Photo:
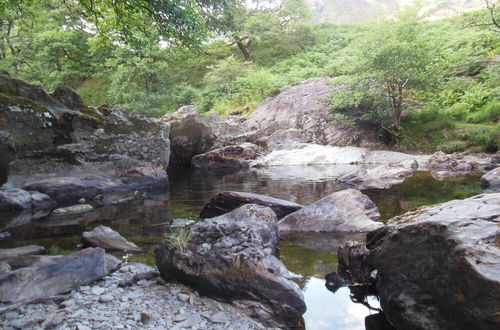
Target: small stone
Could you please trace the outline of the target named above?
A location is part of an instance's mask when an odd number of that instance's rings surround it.
[[[197,313],[192,313],[194,314],[190,314],[185,321],[179,325],[185,328],[192,328],[196,326],[201,322],[201,318],[199,314]]]
[[[149,314],[145,312],[142,312],[140,318],[141,323],[146,324],[151,320],[152,316]]]
[[[175,322],[181,322],[187,319],[187,316],[184,314],[177,314],[173,316],[172,321]]]
[[[4,261],[0,262],[0,273],[10,272],[11,270],[11,266],[6,262],[2,262]]]
[[[92,287],[91,292],[92,294],[97,295],[101,295],[105,290],[105,289],[101,287],[95,286],[96,287]]]
[[[19,314],[15,312],[9,312],[4,314],[5,320],[9,321],[17,319],[19,316]]]
[[[83,204],[87,203],[86,202],[85,198],[82,198],[78,200],[78,203]]]
[[[222,312],[217,312],[209,317],[209,320],[214,323],[225,323],[229,321],[229,318],[228,318],[226,313]]]
[[[65,300],[67,301],[63,301],[60,305],[61,307],[66,308],[70,308],[74,306],[75,304],[76,303],[72,300]]]
[[[179,293],[177,296],[178,298],[181,302],[185,302],[189,300],[188,299],[191,297],[187,294],[183,293]]]
[[[86,315],[86,311],[84,309],[80,309],[78,310],[71,315],[72,318],[77,318],[84,315],[85,313]]]
[[[138,292],[134,291],[134,292],[129,293],[126,297],[131,300],[135,300],[143,296],[144,295],[140,292]]]
[[[76,329],[79,330],[91,330],[91,328],[87,326],[80,323],[79,322],[76,326]]]
[[[99,298],[99,302],[102,303],[106,303],[110,302],[114,300],[113,296],[109,295],[101,295]]]

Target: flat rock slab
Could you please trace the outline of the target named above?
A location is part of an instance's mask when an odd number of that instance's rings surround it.
[[[8,264],[14,269],[22,268],[27,267],[40,266],[50,264],[54,262],[59,259],[63,258],[63,256],[41,255],[26,255],[22,256],[19,256],[8,260]]]
[[[164,242],[156,250],[157,266],[163,278],[167,280],[174,279],[194,287],[203,294],[231,301],[251,315],[272,327],[294,328],[303,324],[302,316],[306,309],[303,296],[297,284],[292,281],[289,271],[285,267],[273,254],[278,246],[278,232],[275,213],[269,208],[252,204],[248,204],[222,216],[202,220],[191,226],[188,238],[182,243],[182,248],[171,239]]]
[[[125,251],[138,252],[142,250],[135,244],[126,240],[126,239],[117,232],[106,226],[100,225],[89,231],[82,233],[82,240],[85,245],[95,247],[100,247],[106,250],[114,250]]]
[[[220,148],[210,151],[206,153],[194,156],[191,161],[191,165],[195,168],[203,169],[218,168],[240,168],[249,167],[248,160],[257,158],[261,153],[261,148],[254,144],[248,143],[244,143],[239,145],[233,145]]]
[[[302,208],[302,205],[287,201],[263,195],[243,192],[226,191],[220,193],[213,198],[205,205],[200,214],[200,218],[209,218],[218,216],[229,212],[245,204],[255,204],[270,207],[276,214],[279,219]]]
[[[374,166],[360,169],[343,175],[336,179],[336,182],[351,187],[362,190],[371,189],[387,189],[394,185],[402,183],[407,178],[413,175],[416,171],[418,167],[418,163],[415,161],[406,161],[397,165],[388,165]]]
[[[93,210],[94,209],[91,205],[87,204],[79,204],[81,205],[76,205],[65,207],[60,208],[53,210],[51,214],[54,215],[59,216],[72,214],[76,214],[88,212]]]
[[[354,189],[348,189],[336,192],[285,217],[278,223],[280,234],[284,234],[288,232],[324,232],[347,233],[355,233],[366,232],[377,229],[384,225],[380,222],[372,221],[380,217],[378,209],[369,197]]]
[[[41,246],[35,245],[28,245],[30,246],[25,246],[16,248],[4,249],[0,249],[0,260],[5,260],[22,256],[36,254],[40,254],[44,252],[45,248]]]
[[[367,264],[367,275],[374,270],[378,271],[376,287],[381,299],[381,306],[393,325],[399,329],[500,329],[500,287],[500,193],[491,193],[477,196],[463,200],[455,200],[435,206],[422,208],[391,219],[388,226],[368,234],[367,243],[370,252],[364,259]]]
[[[31,267],[21,268],[15,271],[0,275],[0,301],[3,303],[13,303],[29,301],[39,298],[51,296],[67,292],[74,288],[91,283],[107,275],[112,271],[118,268],[120,263],[118,259],[105,254],[104,250],[100,248],[88,248],[59,259],[52,263],[37,267]]]

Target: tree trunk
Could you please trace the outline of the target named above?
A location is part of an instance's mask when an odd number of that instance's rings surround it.
[[[234,40],[236,44],[242,53],[246,61],[252,60],[251,51],[250,53],[251,38],[236,38],[235,36]],[[246,42],[244,41],[247,40]]]

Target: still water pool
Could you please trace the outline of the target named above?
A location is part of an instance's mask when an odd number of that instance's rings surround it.
[[[196,171],[182,168],[169,170],[170,191],[157,192],[136,198],[126,203],[97,208],[91,212],[79,215],[63,217],[43,217],[38,220],[31,220],[22,214],[0,214],[0,231],[9,231],[13,238],[0,244],[0,248],[34,244],[45,246],[50,254],[68,253],[79,248],[81,233],[100,224],[108,225],[145,249],[146,254],[127,256],[129,260],[154,264],[153,250],[156,243],[162,241],[170,229],[169,224],[173,218],[195,219],[206,202],[220,191],[229,190],[259,193],[307,205],[333,192],[346,188],[334,182],[336,177],[355,167],[351,166],[309,166],[305,167],[286,167],[238,171]],[[308,310],[304,316],[307,329],[365,329],[365,317],[376,313],[364,305],[352,302],[348,288],[342,288],[333,293],[325,287],[325,274],[336,270],[337,259],[336,254],[337,247],[348,239],[363,239],[362,235],[354,238],[329,234],[292,236],[281,242],[280,257],[290,271],[297,275],[296,281],[303,290]],[[365,191],[380,209],[383,221],[419,206],[444,202],[453,199],[462,199],[482,192],[478,183],[480,175],[472,175],[448,178],[440,181],[433,178],[429,173],[422,172],[389,190],[369,190]],[[374,297],[368,300],[370,306],[378,308],[378,300]]]

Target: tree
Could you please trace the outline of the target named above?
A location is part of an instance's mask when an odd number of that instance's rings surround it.
[[[467,25],[474,27],[487,27],[496,32],[500,32],[500,0],[483,0],[485,4],[485,9],[481,11],[474,12],[467,15]]]
[[[282,0],[275,6],[275,1],[269,0],[254,0],[249,3],[246,2],[240,3],[236,10],[229,16],[226,15],[226,35],[228,35],[230,40],[230,45],[237,45],[245,60],[252,60],[251,46],[255,39],[264,39],[271,33],[279,32],[284,33],[287,28],[293,23],[302,21],[308,18],[310,15],[308,8],[304,0]]]
[[[409,109],[418,102],[419,93],[423,90],[432,86],[434,82],[432,69],[434,57],[430,45],[424,40],[421,25],[421,19],[416,8],[408,8],[399,14],[396,20],[384,20],[374,25],[354,50],[353,57],[356,61],[353,65],[352,73],[349,77],[337,79],[337,84],[342,85],[342,90],[333,94],[332,105],[335,110],[357,120],[362,120],[378,124],[383,129],[396,137],[400,134],[402,117],[404,111]]]
[[[180,43],[188,45],[197,44],[206,37],[209,30],[217,30],[220,26],[217,21],[222,17],[222,12],[231,13],[236,0],[130,0],[126,1],[106,0],[7,0],[0,3],[0,17],[4,17],[8,12],[15,11],[24,16],[36,14],[28,9],[34,6],[50,5],[55,3],[59,6],[64,6],[68,15],[77,20],[84,20],[86,29],[104,35],[133,44],[141,41],[135,37],[138,32],[149,36],[153,35],[157,36],[167,43]]]

